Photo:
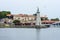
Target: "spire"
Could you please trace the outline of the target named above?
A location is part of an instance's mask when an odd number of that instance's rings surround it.
[[[37,7],[37,13],[41,13],[39,11],[39,7]]]

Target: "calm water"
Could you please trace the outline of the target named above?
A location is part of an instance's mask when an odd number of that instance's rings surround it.
[[[40,29],[27,28],[0,28],[0,40],[60,40],[60,28],[52,28]]]

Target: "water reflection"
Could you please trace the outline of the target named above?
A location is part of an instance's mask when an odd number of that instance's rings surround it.
[[[60,28],[51,28],[39,29],[27,28],[0,28],[0,40],[60,40]]]
[[[36,40],[40,40],[40,29],[36,29]]]

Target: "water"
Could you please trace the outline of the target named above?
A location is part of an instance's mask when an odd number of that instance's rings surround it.
[[[0,28],[0,40],[60,40],[60,28],[50,28],[40,29],[28,28]]]

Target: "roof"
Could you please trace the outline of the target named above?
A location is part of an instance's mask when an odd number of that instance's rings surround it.
[[[17,14],[19,15],[15,15],[13,16],[20,17],[37,17],[33,15],[21,14]],[[42,16],[42,18],[48,18],[46,16]]]
[[[49,23],[54,23],[56,21],[45,20],[46,21],[42,21],[42,22]]]

